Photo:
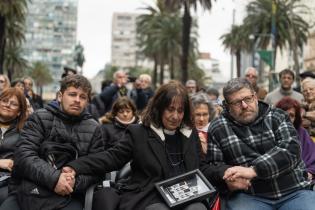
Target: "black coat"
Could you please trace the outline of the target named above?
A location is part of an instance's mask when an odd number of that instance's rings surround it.
[[[101,128],[102,129],[105,147],[105,151],[106,150],[112,147],[117,144],[124,134],[128,125],[125,125],[119,122],[115,119],[114,119],[112,123],[107,123],[102,125]],[[135,120],[135,122],[133,124],[137,123],[137,120]]]
[[[20,132],[18,132],[16,128],[16,124],[15,123],[11,125],[5,133],[3,133],[0,131],[1,140],[0,147],[0,159],[13,159],[13,155],[16,147],[16,145],[20,138]]]
[[[21,140],[15,154],[15,158],[14,177],[18,179],[27,179],[33,182],[53,191],[60,175],[60,171],[54,168],[39,155],[40,147],[43,141],[52,141],[61,143],[66,142],[70,142],[75,147],[78,152],[78,156],[85,156],[89,154],[99,152],[103,150],[103,144],[99,124],[94,120],[90,114],[83,112],[80,116],[76,117],[70,116],[62,112],[59,108],[58,103],[54,102],[45,107],[45,109],[39,109],[30,116],[21,132]],[[74,192],[77,193],[85,191],[88,186],[98,181],[98,177],[83,175],[76,178]]]
[[[141,125],[132,125],[128,126],[126,133],[116,146],[105,152],[95,154],[84,157],[70,163],[68,165],[76,170],[77,174],[103,174],[114,170],[118,170],[132,159],[131,165],[132,173],[130,182],[122,194],[119,210],[141,210],[150,204],[162,201],[157,191],[154,186],[154,183],[169,178],[169,164],[165,152],[165,144],[161,137],[161,130],[158,131],[140,124]],[[182,149],[184,157],[184,165],[187,172],[198,168],[200,163],[200,146],[198,137],[196,132],[191,130],[186,130],[182,133],[181,131],[180,135],[182,140]],[[160,131],[160,137],[158,134]]]

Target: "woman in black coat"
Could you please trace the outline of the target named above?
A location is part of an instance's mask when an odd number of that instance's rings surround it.
[[[105,142],[104,141],[105,146],[105,150],[106,150],[114,146],[122,137],[128,125],[138,123],[138,118],[136,114],[136,107],[132,100],[127,97],[120,97],[113,104],[111,112],[106,113],[104,116],[99,119],[99,120],[102,125],[101,127],[103,134]]]
[[[16,143],[19,141],[20,135],[20,130],[23,126],[26,119],[27,109],[26,99],[22,91],[16,88],[8,88],[1,93],[0,98],[0,136],[1,140],[0,147],[0,175],[1,179],[5,179],[5,177],[10,177],[11,171],[14,163],[13,160],[13,154],[16,147]],[[9,178],[0,182],[0,204],[5,200],[8,195],[8,185]]]
[[[142,124],[130,125],[126,131],[126,135],[112,148],[104,152],[90,155],[85,158],[80,158],[68,164],[69,167],[63,170],[70,172],[72,170],[73,175],[84,174],[97,174],[100,176],[107,172],[119,169],[132,159],[131,166],[132,172],[130,181],[125,189],[123,189],[119,206],[119,210],[167,210],[169,209],[155,188],[155,183],[198,168],[200,163],[200,145],[197,133],[193,128],[193,121],[191,118],[191,106],[187,91],[180,82],[172,81],[167,84],[162,85],[151,100],[143,114],[142,120]],[[181,209],[205,210],[206,208],[202,203],[197,202],[185,206]]]

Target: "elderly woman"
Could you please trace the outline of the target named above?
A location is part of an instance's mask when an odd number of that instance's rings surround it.
[[[290,119],[297,131],[299,139],[301,143],[301,152],[302,158],[306,165],[306,167],[308,174],[310,180],[313,180],[315,177],[315,143],[311,140],[310,136],[306,130],[301,126],[302,122],[301,114],[301,110],[299,102],[289,97],[285,97],[279,101],[276,106],[278,108],[282,109],[287,112],[290,118]]]
[[[4,176],[9,177],[14,163],[13,160],[13,155],[15,148],[20,136],[20,131],[23,126],[26,119],[26,110],[27,108],[25,96],[22,92],[15,88],[8,88],[1,93],[0,98],[0,129],[1,136],[0,153],[0,175],[3,179]],[[0,204],[4,201],[8,194],[7,180],[1,182],[0,193]]]
[[[6,75],[0,74],[0,94],[6,89],[10,87],[10,81],[8,77]]]
[[[199,138],[201,142],[202,150],[203,154],[206,155],[207,151],[208,133],[208,128],[210,124],[210,120],[211,121],[214,119],[215,115],[215,109],[209,97],[206,93],[202,93],[200,92],[193,95],[192,95],[191,99],[193,107],[193,113],[195,124],[196,127],[198,132]]]
[[[138,118],[136,115],[136,108],[132,100],[127,97],[119,97],[114,103],[111,112],[106,113],[103,117],[99,119],[100,123],[102,123],[102,130],[104,135],[105,145],[105,149],[107,149],[114,146],[122,137],[128,125],[137,123],[138,122]]]
[[[302,108],[304,108],[303,113],[302,111],[303,127],[307,129],[310,135],[313,139],[314,142],[315,138],[315,80],[310,78],[306,78],[308,79],[303,80],[302,85],[302,92],[304,96],[305,101],[306,102],[302,104]]]
[[[142,119],[142,124],[129,125],[124,136],[115,147],[103,152],[87,156],[86,158],[80,158],[68,164],[70,167],[63,171],[69,171],[74,170],[72,175],[79,174],[94,174],[103,175],[104,173],[119,169],[132,159],[131,166],[132,172],[130,181],[126,189],[122,191],[119,209],[130,210],[170,210],[155,188],[155,183],[184,173],[199,168],[200,146],[196,131],[192,129],[194,126],[193,122],[189,97],[187,91],[183,85],[178,82],[172,81],[167,84],[162,85],[150,101],[147,107],[144,111]],[[195,202],[182,207],[182,209],[188,210],[204,210],[207,208],[200,202]]]

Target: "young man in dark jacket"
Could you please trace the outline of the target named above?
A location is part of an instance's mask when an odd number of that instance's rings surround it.
[[[42,209],[42,205],[47,209],[77,210],[83,208],[82,195],[89,185],[97,182],[99,178],[95,176],[82,175],[75,178],[62,173],[62,166],[68,162],[78,157],[98,152],[103,150],[103,143],[100,130],[99,125],[85,109],[90,97],[91,90],[91,86],[88,80],[84,77],[80,75],[71,75],[63,78],[57,100],[50,103],[43,109],[38,110],[30,116],[21,133],[21,140],[15,155],[15,164],[13,172],[16,184],[13,188],[12,194],[3,204],[0,209],[8,209],[12,210],[27,209]],[[54,208],[57,202],[59,207]],[[47,196],[45,199],[41,196]],[[30,186],[34,187],[26,189]],[[47,195],[40,195],[43,193]]]
[[[287,114],[283,111],[279,109],[273,108],[265,103],[258,101],[257,96],[252,86],[246,79],[237,78],[228,82],[223,91],[225,109],[220,117],[212,122],[209,129],[210,137],[208,144],[207,162],[225,168],[221,172],[227,184],[227,188],[230,192],[226,199],[226,209],[233,210],[270,210],[292,210],[297,209],[310,210],[314,209],[313,202],[315,198],[315,192],[309,190],[310,184],[305,167],[300,154],[300,147],[296,131]],[[238,179],[248,179],[252,184],[240,191],[235,191],[230,185],[233,181]]]

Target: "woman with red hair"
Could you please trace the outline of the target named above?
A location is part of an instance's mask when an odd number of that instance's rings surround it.
[[[299,102],[289,97],[285,97],[276,104],[276,107],[282,109],[287,112],[290,118],[290,119],[297,131],[300,142],[301,148],[301,153],[303,161],[305,162],[309,177],[310,180],[314,180],[315,176],[315,144],[311,139],[309,134],[306,129],[303,128],[302,125],[301,108]]]

